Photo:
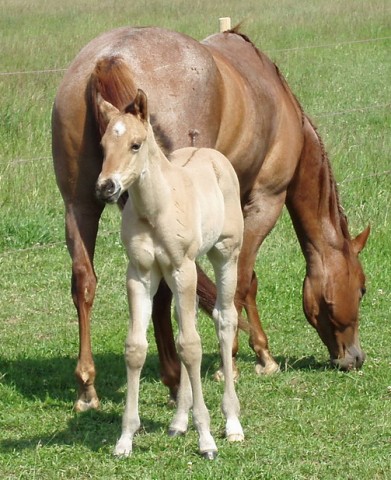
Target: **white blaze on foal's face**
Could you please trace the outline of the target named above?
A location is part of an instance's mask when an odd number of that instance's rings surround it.
[[[113,127],[113,132],[115,136],[119,137],[123,135],[126,131],[126,127],[124,123],[120,120],[116,122]]]

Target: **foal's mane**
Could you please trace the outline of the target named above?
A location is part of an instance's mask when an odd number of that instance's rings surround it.
[[[322,184],[328,179],[329,184],[328,195],[330,217],[335,227],[339,223],[344,238],[350,239],[347,218],[341,205],[337,185],[332,171],[331,164],[329,159],[322,139],[315,125],[305,112],[297,97],[290,88],[285,78],[279,69],[277,65],[273,62],[277,75],[284,89],[292,99],[301,114],[301,120],[303,127],[306,119],[315,133],[321,151],[321,155],[320,159],[323,173],[320,176],[320,192],[325,191]],[[238,35],[251,45],[254,49],[261,61],[264,62],[266,57],[255,45],[248,36],[240,32],[241,23],[240,23],[227,32]],[[338,218],[335,218],[335,211],[338,215]]]
[[[105,57],[97,61],[90,78],[89,88],[93,113],[99,130],[100,136],[103,136],[107,126],[98,109],[96,99],[98,93],[106,100],[123,113],[126,108],[134,99],[137,93],[137,88],[134,83],[131,70],[125,61],[120,55]],[[172,144],[171,140],[160,125],[156,121],[155,115],[151,114],[150,120],[154,133],[155,137],[164,153],[168,156],[172,150]]]

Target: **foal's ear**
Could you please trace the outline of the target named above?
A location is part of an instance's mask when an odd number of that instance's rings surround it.
[[[357,255],[362,251],[366,244],[370,231],[370,227],[368,224],[368,227],[356,237],[352,240],[354,250]]]
[[[127,106],[124,113],[129,113],[138,117],[140,120],[145,122],[148,121],[148,106],[147,97],[144,91],[140,89],[138,89],[136,96],[132,103]]]
[[[102,95],[99,93],[97,93],[96,98],[96,102],[103,121],[106,125],[106,128],[110,120],[114,114],[118,114],[120,112],[117,108],[107,101],[103,99]]]

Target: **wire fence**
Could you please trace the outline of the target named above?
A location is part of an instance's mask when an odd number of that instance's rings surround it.
[[[341,41],[333,43],[314,45],[300,46],[285,48],[276,49],[272,49],[269,51],[270,53],[283,52],[289,52],[305,50],[311,49],[328,48],[337,48],[343,46],[358,44],[373,43],[373,42],[391,40],[391,36],[387,36],[383,37],[376,37],[372,38]],[[33,70],[4,72],[0,72],[0,76],[32,75],[39,74],[64,73],[68,68],[51,68],[49,67],[45,69]]]

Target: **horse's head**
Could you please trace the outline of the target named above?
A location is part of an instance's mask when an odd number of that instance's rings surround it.
[[[308,321],[314,326],[329,351],[332,364],[343,370],[348,370],[361,367],[365,359],[365,354],[361,348],[359,338],[358,327],[359,307],[360,301],[365,292],[365,276],[358,255],[365,245],[370,231],[369,227],[354,239],[346,239],[343,250],[334,250],[327,259],[323,259],[309,266],[304,282],[303,301],[304,311]]]
[[[133,102],[122,112],[98,94],[96,101],[103,122],[107,125],[101,141],[104,155],[102,170],[97,181],[96,188],[97,197],[107,203],[116,203],[120,197],[141,174],[148,153],[146,145],[149,125],[146,94],[139,89]]]

